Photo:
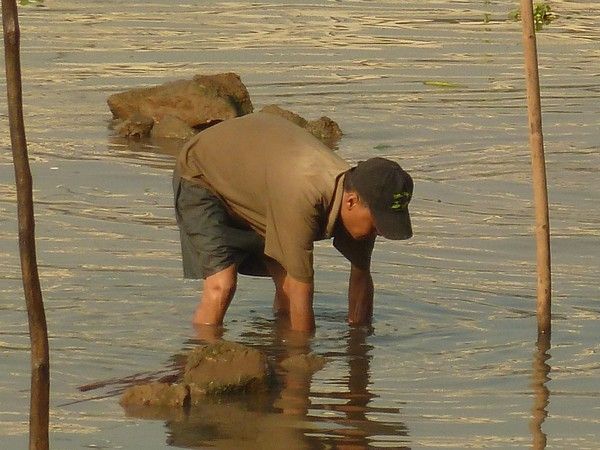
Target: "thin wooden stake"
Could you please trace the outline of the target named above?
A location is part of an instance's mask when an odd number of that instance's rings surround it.
[[[533,5],[531,0],[521,0],[521,10],[525,59],[525,67],[527,86],[527,102],[528,106],[533,187],[535,210],[535,226],[537,269],[537,312],[538,334],[551,334],[551,282],[550,239],[547,186],[543,139],[539,80],[537,51],[533,12]]]
[[[34,230],[35,226],[33,206],[32,179],[29,164],[22,109],[22,93],[20,59],[20,36],[16,0],[2,0],[2,10],[4,37],[9,122],[16,182],[19,246],[24,294],[28,312],[29,330],[31,345],[31,374],[29,450],[47,450],[49,446],[48,428],[49,424],[49,350],[46,320],[37,267]]]

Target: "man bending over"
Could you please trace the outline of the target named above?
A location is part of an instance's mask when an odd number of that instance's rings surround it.
[[[413,191],[413,179],[395,162],[382,158],[371,158],[352,167],[307,131],[281,117],[266,113],[255,113],[225,121],[203,131],[186,143],[177,161],[173,182],[177,222],[180,229],[184,274],[185,278],[202,278],[205,284],[192,322],[199,325],[221,325],[228,307],[235,293],[238,273],[272,278],[275,285],[274,309],[276,314],[289,318],[291,329],[308,331],[314,329],[313,295],[314,291],[313,241],[333,238],[333,244],[351,263],[348,295],[349,307],[348,322],[354,325],[370,324],[373,310],[373,283],[370,271],[371,256],[376,235],[390,239],[407,239],[413,236],[408,207]]]

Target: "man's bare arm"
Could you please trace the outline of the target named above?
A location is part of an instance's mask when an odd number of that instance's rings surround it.
[[[348,321],[350,325],[370,325],[372,320],[373,310],[373,301],[374,289],[372,277],[369,269],[360,269],[352,264],[350,274],[348,298],[349,306]]]
[[[288,275],[285,269],[278,262],[271,258],[266,258],[265,262],[273,280],[275,285],[274,311],[276,315],[283,316],[288,316],[293,330],[309,331],[314,329],[315,325],[313,307],[314,284],[312,281],[308,283],[299,281]]]
[[[284,268],[275,260],[265,256],[265,263],[275,285],[275,293],[273,307],[274,314],[277,316],[284,316],[289,317],[289,299],[285,294],[283,287],[284,281],[287,274]]]
[[[283,284],[283,290],[285,295],[289,301],[289,312],[291,329],[301,331],[310,331],[315,328],[315,324],[313,306],[314,282],[305,283],[297,280],[286,274]]]

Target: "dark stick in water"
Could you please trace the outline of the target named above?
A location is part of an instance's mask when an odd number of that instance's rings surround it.
[[[35,226],[32,189],[32,179],[29,163],[23,117],[20,59],[20,34],[16,0],[2,0],[2,9],[9,122],[16,183],[19,245],[24,294],[27,307],[31,348],[30,432],[29,439],[29,449],[42,450],[49,448],[49,350],[46,320],[37,266],[34,230]]]

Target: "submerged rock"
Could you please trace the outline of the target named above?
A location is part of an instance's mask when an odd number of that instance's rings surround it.
[[[311,132],[315,136],[331,148],[336,148],[338,142],[342,136],[342,132],[337,123],[327,116],[323,116],[316,120],[309,121],[306,127],[307,131]]]
[[[172,138],[186,140],[196,134],[196,130],[188,125],[186,122],[179,118],[168,113],[159,120],[154,121],[154,125],[151,130],[151,136],[154,138]]]
[[[260,111],[261,112],[278,115],[290,121],[303,128],[306,128],[308,121],[299,115],[293,112],[280,107],[277,105],[272,104],[263,107]]]
[[[127,137],[131,137],[137,139],[139,139],[145,136],[149,135],[154,125],[154,120],[150,117],[145,116],[138,113],[133,113],[128,119],[124,120],[117,119],[115,129],[120,136]]]
[[[134,406],[153,406],[182,407],[190,402],[190,391],[188,387],[182,384],[172,384],[157,382],[152,382],[145,384],[137,385],[126,389],[121,398],[120,404],[125,407]]]
[[[260,351],[244,345],[232,342],[221,341],[196,348],[187,355],[187,362],[183,371],[176,379],[174,383],[153,382],[129,387],[123,394],[120,402],[123,407],[130,409],[144,406],[161,407],[180,407],[198,405],[208,396],[236,393],[262,392],[268,388],[270,371],[266,356]]]
[[[223,120],[251,113],[253,108],[248,91],[237,74],[231,73],[224,73],[215,75],[197,75],[191,80],[179,80],[152,87],[131,89],[127,91],[111,95],[107,101],[114,118],[118,119],[126,123],[140,117],[160,123],[166,116],[171,116],[180,120],[191,128],[200,127],[205,124],[219,120]],[[127,132],[129,126],[124,126],[120,132],[122,136],[131,136]]]
[[[170,140],[177,141],[179,146],[198,132],[221,121],[245,115],[253,112],[253,106],[248,91],[238,75],[234,73],[222,73],[214,75],[195,75],[192,80],[178,80],[151,87],[137,88],[111,95],[107,101],[114,118],[114,128],[119,136],[138,140],[149,137],[155,140]],[[310,132],[330,148],[335,149],[342,133],[338,124],[327,116],[314,120],[308,120],[293,112],[274,105],[266,105],[261,111],[281,116]]]
[[[308,120],[293,112],[282,108],[276,105],[267,105],[260,110],[263,112],[279,115],[289,120],[299,126],[304,128],[320,140],[330,148],[335,149],[343,134],[338,124],[330,118],[326,116],[323,116],[315,120]]]
[[[308,354],[300,354],[289,357],[281,362],[280,366],[288,372],[299,372],[309,374],[315,373],[320,370],[325,366],[326,360],[324,357],[310,353]]]
[[[183,378],[185,384],[192,385],[211,394],[216,394],[232,392],[264,390],[267,386],[269,373],[269,368],[266,356],[262,352],[242,344],[225,341],[221,341],[210,345],[196,349],[189,354]]]

